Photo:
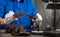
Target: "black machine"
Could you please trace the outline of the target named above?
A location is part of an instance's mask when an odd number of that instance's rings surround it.
[[[29,36],[30,34],[31,33],[27,30],[23,32],[20,31],[20,27],[18,26],[14,26],[16,25],[12,26],[7,26],[6,29],[6,33],[9,33],[13,35],[14,36]]]
[[[52,25],[54,28],[54,30],[50,31],[44,31],[44,35],[48,35],[54,37],[58,37],[60,33],[60,31],[56,31],[57,24],[58,24],[60,20],[58,19],[56,23],[56,10],[60,9],[60,2],[59,4],[60,0],[43,0],[41,1],[48,3],[46,9],[53,9],[54,13],[53,16],[54,14],[53,24]],[[47,2],[53,2],[51,3],[50,3]]]
[[[42,0],[42,2],[46,2],[46,3],[50,1],[53,2],[60,2],[60,0]]]

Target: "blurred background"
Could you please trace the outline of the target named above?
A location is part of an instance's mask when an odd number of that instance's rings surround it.
[[[45,29],[44,26],[45,28],[47,24],[48,24],[52,25],[52,29],[53,29],[53,25],[54,21],[53,23],[54,14],[54,10],[52,9],[46,9],[48,4],[50,3],[46,3],[49,1],[43,0],[33,0],[36,5],[37,11],[42,15],[43,19],[43,27],[41,28]],[[56,9],[56,28],[60,28],[60,24],[59,26],[60,22],[60,21],[57,20],[60,20],[60,9]],[[46,1],[47,2],[42,2],[42,1]],[[58,1],[59,1],[60,0],[58,0]]]

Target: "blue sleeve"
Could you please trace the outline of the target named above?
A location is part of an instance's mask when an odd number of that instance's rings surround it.
[[[37,13],[36,7],[34,3],[32,3],[32,12],[35,17]]]
[[[0,17],[1,19],[4,15],[4,0],[0,0]]]
[[[32,0],[28,0],[30,1],[28,2],[31,8],[32,12],[33,15],[36,16],[37,12],[35,4]]]
[[[4,11],[5,1],[4,0],[0,0],[0,18],[3,18],[4,16]],[[0,28],[1,29],[5,29],[6,28],[5,25],[1,25]]]

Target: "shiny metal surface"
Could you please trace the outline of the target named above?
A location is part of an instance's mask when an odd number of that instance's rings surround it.
[[[6,35],[5,30],[1,30],[0,37],[48,37],[46,36],[40,35],[36,35],[24,36],[12,36],[11,34],[7,34]],[[3,34],[3,32],[4,32],[4,33]]]

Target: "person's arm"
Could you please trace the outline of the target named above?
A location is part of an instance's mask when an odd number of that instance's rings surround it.
[[[31,8],[32,15],[29,16],[32,17],[34,19],[38,18],[37,17],[36,14],[37,16],[37,12],[35,4],[32,0],[27,0],[28,2],[28,6],[30,10]]]
[[[0,0],[0,24],[3,23],[3,22],[4,18],[3,20],[4,12],[4,0]]]
[[[37,15],[37,11],[35,3],[31,0],[31,5],[33,17],[34,20],[38,18]]]

